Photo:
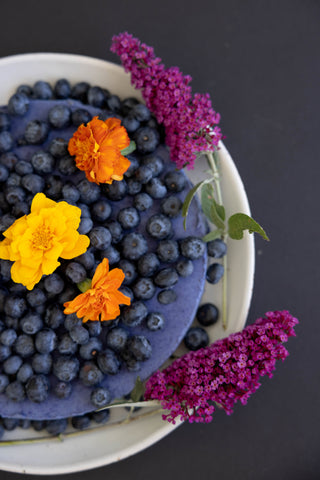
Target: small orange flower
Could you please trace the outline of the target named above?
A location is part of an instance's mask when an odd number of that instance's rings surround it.
[[[68,146],[69,153],[74,156],[77,167],[81,170],[85,171],[86,176],[89,181],[97,183],[106,183],[111,184],[113,180],[122,180],[124,174],[128,169],[130,165],[130,161],[120,153],[121,151],[129,146],[130,142],[126,129],[121,124],[120,119],[114,118],[109,118],[103,122],[97,116],[85,125],[81,124],[70,140]]]
[[[91,287],[86,292],[79,295],[71,301],[64,303],[65,310],[64,311],[65,314],[77,313],[78,318],[83,318],[83,322],[90,320],[98,320],[105,321],[115,319],[120,313],[119,304],[130,305],[131,301],[129,297],[118,291],[125,277],[124,272],[120,269],[116,268],[110,271],[108,259],[104,258],[102,262],[97,267],[93,278]]]

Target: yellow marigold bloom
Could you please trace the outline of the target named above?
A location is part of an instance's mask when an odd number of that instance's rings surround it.
[[[58,203],[48,198],[42,193],[37,193],[34,198],[31,207],[31,213],[16,220],[4,233],[5,238],[0,244],[0,258],[14,262],[11,269],[11,277],[14,282],[23,284],[30,290],[39,282],[43,275],[50,275],[60,264],[57,258],[71,259],[80,255],[86,251],[90,242],[87,236],[79,234],[77,230],[80,222],[81,210],[63,201]]]
[[[119,304],[130,305],[131,301],[129,297],[118,291],[125,277],[124,272],[118,268],[113,269],[109,272],[109,263],[107,258],[105,258],[97,267],[93,277],[91,287],[86,292],[79,295],[74,299],[64,304],[65,309],[63,313],[67,314],[76,313],[79,318],[83,318],[83,322],[90,320],[98,320],[105,321],[115,319],[120,313]]]
[[[121,121],[116,118],[109,118],[103,121],[95,117],[85,125],[81,124],[69,142],[68,147],[69,153],[74,156],[77,167],[81,170],[85,171],[86,176],[89,181],[97,183],[106,183],[111,184],[113,180],[122,180],[124,174],[128,169],[130,165],[130,161],[120,153],[121,151],[129,146],[130,142],[126,129],[120,125]]]

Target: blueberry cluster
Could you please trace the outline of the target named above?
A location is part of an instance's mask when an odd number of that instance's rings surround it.
[[[175,238],[172,222],[180,214],[182,202],[188,184],[184,174],[165,164],[157,149],[162,137],[161,130],[147,108],[134,98],[120,99],[106,90],[83,82],[71,86],[68,81],[60,79],[53,88],[47,82],[37,82],[33,87],[22,85],[10,99],[7,108],[0,112],[0,235],[17,219],[28,213],[34,195],[39,192],[56,201],[66,201],[81,208],[80,233],[90,237],[90,248],[82,255],[71,260],[62,260],[61,265],[54,273],[42,279],[31,292],[12,282],[10,274],[11,262],[0,259],[0,393],[4,393],[10,401],[20,402],[26,399],[36,403],[44,402],[50,393],[64,400],[72,394],[74,382],[79,381],[91,390],[91,404],[97,409],[112,401],[109,390],[101,385],[105,376],[118,374],[123,367],[132,372],[138,372],[142,363],[152,356],[152,344],[146,335],[136,333],[135,328],[143,325],[150,334],[165,327],[165,318],[161,308],[174,302],[177,296],[174,287],[180,279],[192,275],[194,261],[204,256],[206,246],[200,238],[192,236],[183,239]],[[75,128],[92,118],[90,107],[101,108],[100,118],[119,117],[138,148],[130,157],[131,164],[122,181],[100,186],[87,180],[83,172],[78,171],[67,149],[68,140],[62,135],[66,126]],[[106,256],[112,268],[121,268],[125,274],[122,291],[132,299],[131,305],[121,309],[121,315],[112,322],[83,322],[75,315],[65,315],[63,304],[79,294],[77,284],[93,276],[97,266]],[[13,119],[27,115],[33,99],[56,100],[45,119],[28,121],[22,138],[16,139],[10,130]],[[20,147],[34,148],[30,161],[20,157]],[[148,301],[156,298],[160,311],[148,309]],[[79,109],[79,101],[84,103]]]

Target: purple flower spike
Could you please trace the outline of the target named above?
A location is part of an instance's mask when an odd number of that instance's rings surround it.
[[[177,67],[165,68],[160,58],[155,57],[153,48],[142,43],[131,35],[126,32],[113,37],[111,51],[118,54],[126,72],[131,72],[131,82],[136,88],[141,90],[147,106],[156,117],[159,123],[163,123],[166,134],[166,143],[170,148],[171,159],[175,162],[178,168],[184,168],[193,169],[198,152],[214,151],[222,137],[221,129],[217,126],[220,120],[220,115],[213,110],[209,94],[193,94],[190,85],[191,76],[184,76]]]
[[[174,424],[176,419],[187,420],[191,422],[210,422],[215,409],[212,403],[216,402],[223,408],[228,415],[232,413],[235,403],[239,400],[244,406],[248,399],[260,386],[259,379],[266,375],[272,377],[276,361],[288,357],[288,352],[282,343],[287,341],[289,337],[295,336],[294,327],[299,321],[287,311],[266,312],[265,318],[261,318],[238,333],[233,334],[205,348],[189,353],[174,361],[169,367],[152,375],[146,385],[145,400],[153,399],[160,400],[163,408],[170,412],[162,417]]]

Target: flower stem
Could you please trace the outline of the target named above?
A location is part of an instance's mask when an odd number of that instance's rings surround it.
[[[220,178],[218,169],[214,155],[212,152],[206,152],[206,156],[208,161],[209,166],[213,174],[213,181],[217,197],[218,204],[223,205],[222,190],[221,192]],[[224,329],[227,330],[227,255],[224,255],[223,260],[224,274],[222,278],[222,324]],[[226,241],[227,237],[227,233],[222,233],[222,240]]]

